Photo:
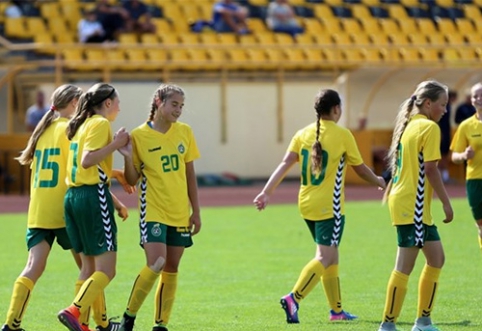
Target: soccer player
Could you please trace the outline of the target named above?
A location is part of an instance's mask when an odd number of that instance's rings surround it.
[[[155,297],[155,310],[153,331],[166,331],[175,297],[178,280],[178,268],[185,249],[193,244],[191,236],[197,234],[201,228],[200,208],[198,200],[197,184],[193,161],[200,156],[194,135],[189,125],[177,121],[183,112],[185,92],[177,85],[165,84],[157,89],[153,97],[148,121],[132,131],[132,155],[123,153],[125,160],[124,170],[127,182],[133,186],[139,179],[140,244],[145,251],[146,263],[135,280],[121,324],[121,331],[132,331],[137,313],[154,284],[159,279]]]
[[[351,165],[357,174],[369,183],[385,188],[385,180],[381,177],[377,176],[364,164],[352,133],[347,129],[337,125],[342,113],[341,100],[337,92],[326,88],[317,94],[314,107],[316,111],[317,121],[298,131],[292,139],[284,158],[270,177],[264,188],[253,200],[258,211],[266,208],[271,195],[293,165],[298,162],[301,176],[298,205],[302,216],[316,244],[316,257],[305,266],[291,292],[281,298],[281,305],[285,312],[288,323],[299,323],[298,312],[299,304],[321,280],[330,306],[330,320],[352,320],[358,317],[343,310],[339,283],[338,260],[338,247],[341,241],[345,222],[344,207],[344,181],[347,165]]]
[[[482,83],[476,83],[471,90],[471,101],[476,110],[476,114],[463,121],[458,128],[451,144],[452,156],[451,158],[454,163],[459,164],[466,162],[466,188],[468,200],[472,213],[478,228],[479,245],[482,250],[482,157],[480,139],[482,132]]]
[[[444,262],[444,253],[437,228],[432,219],[431,210],[432,197],[434,189],[442,203],[445,216],[444,224],[453,220],[453,211],[437,165],[441,157],[440,146],[441,133],[437,123],[445,113],[448,100],[448,88],[436,81],[424,81],[418,85],[413,95],[402,104],[398,113],[388,158],[392,179],[385,194],[388,199],[391,221],[396,226],[398,237],[398,249],[395,267],[388,282],[383,319],[378,331],[396,331],[395,324],[399,316],[407,290],[408,281],[420,249],[426,257],[426,263],[419,280],[417,317],[411,331],[435,331],[440,330],[432,324],[431,315],[434,306],[440,272]]]
[[[71,331],[83,331],[82,324],[79,318],[87,312],[89,308],[113,278],[115,274],[117,244],[116,235],[117,229],[114,217],[114,206],[121,218],[125,220],[128,216],[127,209],[109,190],[110,181],[112,174],[113,152],[126,146],[129,140],[129,135],[124,128],[119,129],[112,139],[110,122],[117,117],[119,110],[119,98],[116,89],[108,84],[99,83],[93,86],[80,97],[74,116],[69,122],[67,128],[67,136],[70,141],[66,175],[68,188],[65,198],[64,208],[67,230],[74,250],[81,256],[82,266],[78,281],[83,282],[72,304],[58,313],[59,321]],[[119,324],[115,325],[109,322],[110,330],[117,328]]]

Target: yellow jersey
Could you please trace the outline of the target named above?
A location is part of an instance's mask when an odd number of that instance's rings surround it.
[[[467,164],[466,179],[482,179],[482,123],[477,116],[476,114],[463,121],[457,129],[451,144],[450,149],[454,152],[460,153],[464,152],[467,147],[471,146],[475,153],[474,158],[467,160]]]
[[[344,214],[344,184],[346,169],[346,165],[361,165],[363,161],[352,133],[347,129],[337,125],[334,121],[327,121],[321,120],[319,137],[322,147],[322,169],[320,174],[313,174],[311,170],[311,156],[312,146],[316,138],[316,123],[313,123],[298,131],[291,140],[288,151],[298,154],[299,166],[301,177],[301,182],[298,199],[300,213],[304,219],[315,221],[339,218]]]
[[[392,223],[394,225],[417,224],[421,225],[422,222],[428,225],[432,225],[433,221],[431,213],[431,204],[433,192],[433,188],[426,177],[424,167],[424,162],[435,161],[441,159],[440,148],[440,144],[441,136],[440,129],[436,122],[429,120],[425,115],[417,114],[410,119],[401,138],[397,160],[397,170],[392,179],[392,187],[388,198],[388,202]]]
[[[113,166],[113,155],[111,154],[106,157],[96,166],[92,166],[86,169],[82,167],[81,162],[82,156],[84,151],[94,151],[103,148],[112,142],[112,132],[110,123],[107,119],[100,115],[95,115],[85,120],[78,130],[70,142],[69,153],[67,164],[67,185],[75,187],[85,185],[94,185],[100,183],[110,184],[110,180]]]
[[[131,134],[133,142],[133,160],[135,168],[141,175],[138,192],[139,196],[140,222],[158,222],[171,226],[180,227],[189,226],[190,206],[186,174],[186,164],[200,157],[200,155],[194,135],[189,125],[179,122],[173,123],[171,127],[166,133],[162,133],[152,128],[150,122],[141,125],[133,130]]]
[[[69,142],[66,135],[66,131],[68,120],[64,118],[57,118],[51,124],[42,134],[38,140],[35,149],[33,160],[31,164],[30,198],[28,216],[28,228],[56,229],[65,227],[64,212],[64,198],[67,187],[65,180],[66,174],[66,170],[67,156],[69,148]]]

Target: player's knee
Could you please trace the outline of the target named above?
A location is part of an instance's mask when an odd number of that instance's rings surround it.
[[[163,268],[165,264],[165,259],[162,257],[158,257],[154,264],[150,266],[151,270],[152,270],[157,273],[159,273]]]

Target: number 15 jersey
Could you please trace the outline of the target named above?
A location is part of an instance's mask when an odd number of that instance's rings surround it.
[[[138,191],[139,197],[139,209],[141,221],[150,222],[158,222],[171,226],[180,227],[189,226],[190,206],[186,174],[186,164],[200,157],[200,155],[194,135],[189,125],[179,122],[173,123],[171,127],[166,133],[162,133],[152,128],[149,121],[134,129],[131,134],[133,141],[133,160],[135,168],[141,175]]]

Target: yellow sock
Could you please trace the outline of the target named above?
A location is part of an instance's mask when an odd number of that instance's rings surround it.
[[[13,288],[10,304],[5,324],[11,329],[19,329],[22,321],[22,318],[27,307],[33,289],[35,284],[32,280],[26,277],[18,277],[15,282]]]
[[[83,313],[81,314],[79,318],[79,322],[83,325],[87,326],[89,325],[90,315],[90,309],[88,309]],[[75,293],[74,293],[76,296],[79,292],[82,286],[85,281],[83,280],[77,280],[75,284]]]
[[[107,275],[102,272],[96,271],[87,279],[81,287],[74,300],[73,305],[79,309],[81,315],[85,313],[97,298],[103,291],[110,281]]]
[[[96,324],[96,326],[100,326],[104,328],[106,328],[109,324],[107,317],[105,298],[105,294],[103,290],[97,297],[94,301],[91,306],[91,309],[93,314],[93,318]]]
[[[317,285],[320,278],[324,274],[325,269],[321,262],[315,259],[313,259],[304,267],[292,291],[294,298],[298,303],[307,296],[316,285]]]
[[[482,238],[480,235],[478,238],[479,244],[479,246],[482,250]]]
[[[175,297],[177,286],[177,273],[162,272],[161,275],[156,292],[155,299],[155,305],[156,309],[155,318],[155,323],[159,325],[167,325],[172,309]]]
[[[407,290],[407,287],[409,276],[398,271],[394,270],[391,275],[387,288],[386,299],[384,311],[383,322],[391,322],[395,323],[400,314],[401,310]]]
[[[438,287],[438,281],[441,270],[440,268],[436,268],[426,265],[425,265],[420,278],[418,291],[419,295],[417,317],[430,317],[431,311],[432,311]]]
[[[332,265],[326,268],[321,278],[324,290],[330,307],[334,312],[339,313],[342,311],[341,296],[338,269],[338,265]]]
[[[154,284],[159,277],[160,273],[157,273],[147,266],[144,266],[135,281],[129,298],[126,312],[127,312],[129,316],[136,316],[145,299],[150,292]]]

